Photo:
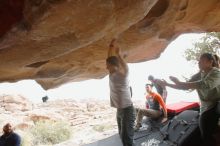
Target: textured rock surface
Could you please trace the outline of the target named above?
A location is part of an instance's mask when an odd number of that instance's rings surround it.
[[[32,104],[29,100],[24,97],[20,95],[0,95],[0,109],[4,108],[4,110],[9,112],[16,113],[18,111],[27,111],[32,110]]]
[[[0,82],[9,81],[11,82],[23,79],[35,79],[46,89],[55,87],[59,85],[67,82],[84,80],[92,78],[101,78],[107,74],[105,67],[105,58],[109,42],[113,37],[118,36],[119,44],[128,62],[139,62],[152,59],[158,57],[168,44],[180,34],[186,32],[220,31],[220,2],[217,0],[183,0],[179,1],[175,0],[110,0],[106,1],[98,0],[2,0],[0,7],[0,19],[5,21],[0,22]]]

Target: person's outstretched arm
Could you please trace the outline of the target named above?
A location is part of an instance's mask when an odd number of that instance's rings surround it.
[[[170,76],[171,81],[172,81],[176,84],[169,84],[168,82],[167,86],[172,87],[178,89],[188,90],[189,89],[197,89],[198,87],[197,86],[197,82],[180,82],[176,77]]]
[[[107,58],[111,56],[115,56],[115,49],[114,45],[116,40],[114,39],[113,39],[110,44],[109,47],[108,51]]]
[[[123,70],[123,73],[127,73],[128,71],[128,65],[127,64],[121,55],[120,49],[117,45],[116,43],[116,39],[113,39],[110,44],[109,47],[108,53],[108,57],[112,56],[116,56],[119,60],[120,65],[122,70]]]
[[[121,55],[120,50],[119,48],[116,48],[116,54],[119,60],[121,66],[125,74],[126,73],[128,72],[128,66],[126,62]]]
[[[172,77],[171,75],[170,79],[174,82],[174,84],[166,82],[165,80],[157,80],[156,82],[159,84],[170,87],[176,89],[188,90],[189,89],[195,89],[199,88],[197,86],[197,82],[180,82],[176,77]]]

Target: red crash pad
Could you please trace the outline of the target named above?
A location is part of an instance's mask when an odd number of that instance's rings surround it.
[[[165,107],[167,107],[167,110],[168,114],[177,114],[183,111],[193,109],[199,109],[199,105],[200,106],[198,102],[190,102],[180,101],[182,102],[172,103],[174,104],[169,104]]]

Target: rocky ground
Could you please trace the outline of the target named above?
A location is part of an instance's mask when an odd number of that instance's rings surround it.
[[[60,120],[67,121],[71,126],[73,130],[73,134],[71,139],[65,142],[59,144],[56,146],[70,146],[81,145],[93,142],[110,136],[117,133],[117,126],[115,118],[116,109],[109,107],[109,100],[102,100],[90,99],[78,101],[71,99],[49,101],[45,103],[41,103],[35,104],[31,103],[28,99],[22,96],[18,95],[0,95],[0,126],[2,127],[5,123],[9,122],[13,124],[17,130],[24,130],[29,127],[34,126],[35,121],[43,120],[47,120],[47,119],[56,121]],[[136,104],[140,104],[137,101]]]

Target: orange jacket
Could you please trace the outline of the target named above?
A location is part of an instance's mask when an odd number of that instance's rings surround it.
[[[163,97],[162,99],[161,95],[157,94],[159,93],[152,92],[150,93],[146,96],[147,99],[150,95],[154,100],[157,100],[165,113],[163,114],[167,115],[167,111],[166,104],[164,102]]]

